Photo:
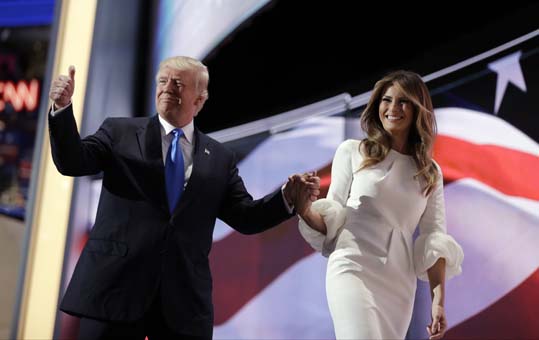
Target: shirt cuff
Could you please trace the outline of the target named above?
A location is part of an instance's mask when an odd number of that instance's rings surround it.
[[[53,102],[51,106],[50,115],[53,117],[57,115],[57,114],[62,112],[71,105],[73,104],[71,102],[66,106],[62,108],[58,109],[57,110],[54,103]]]
[[[284,193],[284,189],[286,185],[287,184],[283,184],[283,186],[281,188],[281,192],[284,204],[289,214],[293,214],[294,212],[294,207],[289,204]]]

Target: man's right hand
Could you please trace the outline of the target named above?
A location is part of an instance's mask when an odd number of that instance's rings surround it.
[[[301,175],[296,174],[289,177],[289,182],[287,183],[287,187],[291,186],[289,194],[297,213],[302,216],[310,209],[312,202],[316,201],[320,193],[320,178],[314,173],[305,173]]]
[[[61,75],[56,78],[51,84],[49,95],[54,104],[54,109],[61,109],[65,107],[71,103],[71,98],[74,92],[75,84],[75,66],[71,65],[68,71],[70,76]]]

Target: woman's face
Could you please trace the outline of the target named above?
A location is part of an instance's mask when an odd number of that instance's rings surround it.
[[[379,106],[379,118],[385,130],[394,138],[402,138],[406,141],[414,116],[414,108],[411,101],[404,97],[403,93],[397,89],[398,88],[392,85],[387,88],[381,99]]]

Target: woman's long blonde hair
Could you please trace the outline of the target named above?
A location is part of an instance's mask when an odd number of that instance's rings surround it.
[[[395,86],[406,98],[412,102],[414,110],[414,115],[408,138],[407,145],[417,166],[418,170],[414,178],[423,178],[425,182],[423,192],[426,196],[433,190],[439,175],[431,156],[433,143],[436,133],[436,124],[431,97],[427,88],[420,76],[413,72],[400,70],[389,74],[377,82],[367,105],[361,116],[361,126],[368,136],[361,141],[360,148],[364,157],[360,170],[378,163],[385,159],[391,148],[392,144],[390,134],[384,129],[379,117],[379,106],[383,95],[390,86]]]

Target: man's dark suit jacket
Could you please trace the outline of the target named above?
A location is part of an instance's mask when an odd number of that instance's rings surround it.
[[[278,224],[290,217],[285,207],[280,188],[259,200],[253,200],[245,188],[232,153],[221,144],[195,129],[195,143],[192,175],[177,206],[170,215],[165,190],[164,167],[161,148],[160,124],[157,116],[140,118],[107,118],[95,134],[80,140],[71,106],[64,111],[48,118],[53,161],[61,174],[69,176],[83,176],[103,172],[103,183],[95,223],[81,255],[60,306],[61,311],[74,315],[104,320],[129,322],[140,320],[160,290],[163,313],[169,325],[179,333],[207,336],[211,336],[213,327],[212,282],[208,258],[212,243],[212,235],[216,218],[220,218],[239,232],[246,234],[258,233]]]

